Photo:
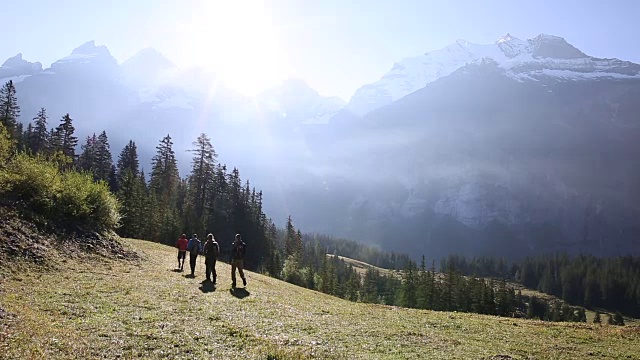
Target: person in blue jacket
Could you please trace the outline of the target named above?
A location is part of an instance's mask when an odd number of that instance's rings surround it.
[[[188,241],[187,250],[190,254],[190,260],[191,276],[195,276],[195,270],[198,254],[202,253],[202,242],[198,239],[197,234],[194,234],[192,238]]]

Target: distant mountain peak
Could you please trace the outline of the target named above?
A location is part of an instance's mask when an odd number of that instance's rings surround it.
[[[102,45],[97,47],[94,40],[91,40],[74,49],[72,52],[72,55],[106,55],[110,56],[110,53],[106,46]]]
[[[24,61],[22,55],[22,53],[19,53],[14,56],[7,59],[2,65],[3,67],[8,66],[10,66],[15,63],[20,63]]]
[[[503,36],[496,41],[496,44],[500,44],[505,42],[509,42],[515,40],[521,40],[516,37],[513,36],[509,33],[507,33],[507,34]]]
[[[42,67],[41,63],[37,62],[32,63],[23,59],[22,53],[19,53],[14,56],[6,60],[0,67],[0,78],[25,75],[31,75],[42,71]]]
[[[176,66],[162,54],[162,53],[155,49],[150,47],[146,47],[139,51],[134,55],[128,59],[123,62],[123,66],[128,66],[125,64],[140,63],[151,64],[152,66],[164,68],[171,68]]]
[[[105,45],[96,46],[94,40],[87,42],[76,48],[72,52],[69,56],[60,59],[52,64],[50,70],[55,72],[60,71],[65,71],[73,69],[79,66],[88,69],[98,67],[105,71],[117,71],[118,64],[115,58],[114,59]]]
[[[499,68],[503,69],[506,75],[520,81],[546,79],[567,79],[580,80],[606,77],[621,78],[629,77],[640,78],[639,65],[615,59],[608,61],[590,57],[569,43],[564,38],[554,35],[542,34],[530,39],[522,40],[508,33],[491,44],[478,44],[459,39],[454,43],[441,49],[430,51],[416,57],[406,58],[394,64],[391,70],[376,82],[362,86],[354,95],[346,108],[357,115],[363,115],[373,110],[391,103],[422,88],[429,83],[450,75],[468,64],[480,64],[486,59],[491,59],[497,63]]]

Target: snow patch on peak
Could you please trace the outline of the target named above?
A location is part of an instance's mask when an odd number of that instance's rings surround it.
[[[580,74],[591,73],[578,78],[609,77],[620,78],[614,74],[624,75],[623,77],[640,77],[639,65],[614,59],[608,60],[589,57],[562,38],[557,36],[542,34],[527,40],[522,40],[508,33],[492,44],[476,44],[463,40],[458,40],[454,43],[441,49],[427,52],[417,57],[407,58],[395,64],[391,70],[375,83],[365,85],[358,89],[348,104],[347,109],[360,116],[378,108],[389,104],[424,87],[429,83],[446,76],[467,65],[480,64],[487,59],[494,61],[500,68],[505,69],[507,75],[518,79],[537,78],[544,76],[551,76],[559,71],[563,74],[562,78],[566,78],[566,72]],[[551,72],[540,71],[545,69],[555,71]]]
[[[506,35],[500,38],[496,41],[496,44],[498,44],[512,41],[513,40],[519,40],[519,39],[513,36],[509,33],[506,34]]]

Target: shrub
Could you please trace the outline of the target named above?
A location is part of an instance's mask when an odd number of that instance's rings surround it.
[[[285,281],[299,286],[304,286],[304,283],[302,275],[300,271],[298,259],[295,256],[291,255],[286,259],[282,272],[283,272],[282,277]]]
[[[5,164],[9,157],[13,149],[13,142],[10,137],[4,126],[0,123],[0,167]]]
[[[66,228],[80,228],[98,231],[113,230],[118,226],[120,218],[119,213],[119,203],[104,183],[94,183],[92,175],[70,171],[61,172],[57,166],[39,157],[33,157],[23,154],[19,154],[9,162],[6,168],[0,169],[0,196],[7,201],[41,216]]]

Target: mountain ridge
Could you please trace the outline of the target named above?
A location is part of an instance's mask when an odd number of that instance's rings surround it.
[[[640,65],[630,62],[617,59],[601,59],[588,56],[570,44],[563,37],[543,34],[524,41],[508,34],[491,44],[477,44],[462,40],[458,40],[454,43],[443,48],[427,52],[420,56],[407,58],[395,63],[392,69],[376,82],[365,85],[358,89],[347,105],[347,109],[361,116],[390,103],[418,90],[427,84],[448,75],[469,64],[482,62],[486,58],[491,59],[510,72],[511,76],[523,81],[537,81],[542,78],[569,79],[574,80],[611,77],[640,78]]]

